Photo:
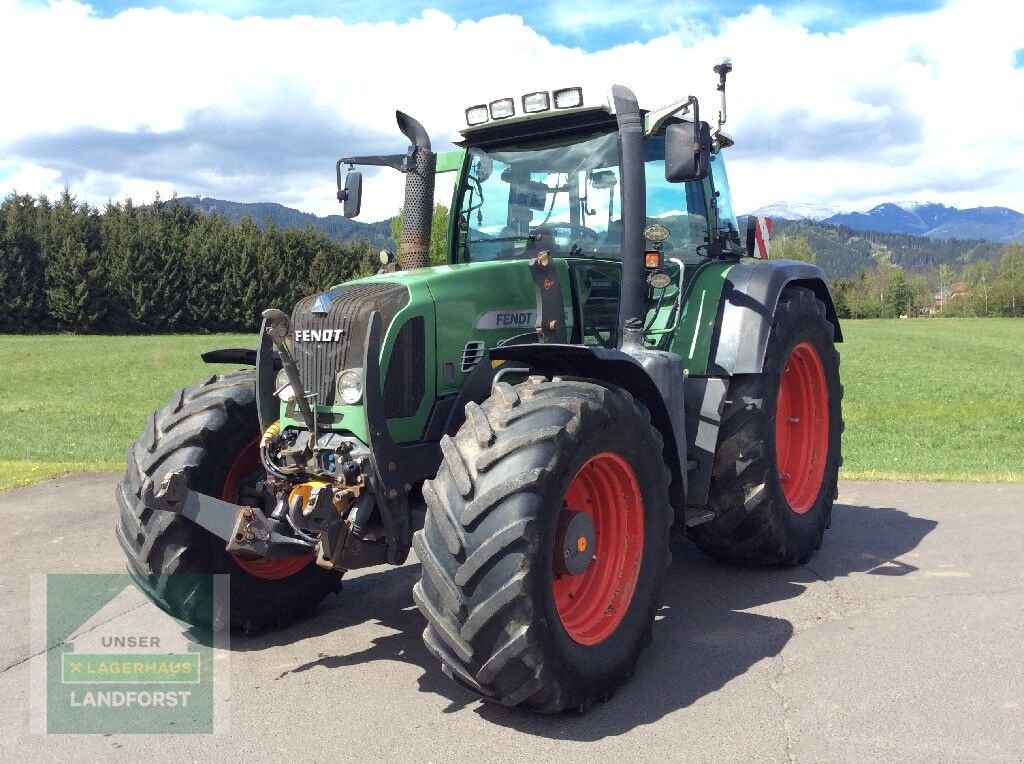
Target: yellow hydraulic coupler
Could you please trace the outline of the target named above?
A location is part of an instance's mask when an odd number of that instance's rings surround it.
[[[279,434],[281,430],[280,420],[275,420],[266,430],[263,434],[260,443],[261,447],[267,447],[273,437]]]
[[[347,497],[338,497],[333,484],[318,480],[313,480],[299,484],[292,488],[289,494],[288,503],[290,507],[295,507],[297,502],[303,516],[309,515],[315,507],[317,498],[316,493],[323,491],[329,492],[333,505],[339,514],[343,514],[349,507],[351,499]]]

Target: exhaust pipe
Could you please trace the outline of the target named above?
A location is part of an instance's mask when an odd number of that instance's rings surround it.
[[[636,343],[639,335],[636,330],[638,326],[642,329],[643,299],[645,285],[644,254],[645,242],[643,233],[646,223],[645,173],[642,120],[637,100],[632,91],[622,85],[614,85],[612,90],[618,126],[621,163],[622,224],[623,228],[622,251],[622,266],[620,286],[620,303],[618,319],[618,344],[620,348]]]
[[[399,245],[399,267],[403,270],[430,266],[429,251],[434,201],[436,154],[432,152],[429,137],[423,126],[415,119],[399,110],[395,112],[400,131],[411,141],[405,164],[406,177],[404,203],[402,213],[402,227]]]

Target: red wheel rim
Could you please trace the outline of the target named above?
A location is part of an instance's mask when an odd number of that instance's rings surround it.
[[[248,483],[253,483],[264,474],[259,452],[260,438],[257,437],[246,445],[236,457],[229,470],[221,492],[221,500],[233,502],[238,502],[240,488]],[[232,558],[241,569],[255,577],[267,580],[277,580],[293,575],[307,566],[311,561],[311,557],[296,557],[277,559],[258,557],[250,558],[232,553]]]
[[[776,461],[783,493],[791,509],[799,515],[808,512],[818,497],[822,483],[828,451],[829,433],[828,391],[822,362],[814,347],[805,341],[794,347],[786,363],[780,382],[776,413]]]
[[[642,496],[635,474],[627,461],[617,454],[605,451],[589,459],[575,475],[565,494],[563,508],[584,512],[590,516],[595,529],[594,558],[580,575],[553,573],[553,590],[555,606],[564,628],[573,640],[583,645],[596,645],[609,637],[618,627],[627,611],[636,587],[642,561],[644,538],[644,512]],[[555,554],[562,553],[557,540]]]

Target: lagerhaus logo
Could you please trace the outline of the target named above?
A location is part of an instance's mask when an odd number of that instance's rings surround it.
[[[209,734],[226,730],[228,668],[227,631],[183,623],[164,612],[139,590],[128,574],[51,574],[33,581],[33,640],[46,659],[38,661],[33,677],[32,718],[34,732],[91,734],[142,733]],[[226,587],[213,576],[181,576],[168,576],[159,586],[185,586],[196,592],[190,619],[201,624],[216,623],[215,612],[226,612]]]

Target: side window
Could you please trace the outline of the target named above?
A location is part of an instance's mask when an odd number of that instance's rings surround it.
[[[707,200],[702,182],[670,183],[665,180],[664,161],[664,140],[662,136],[653,136],[648,139],[645,151],[647,224],[660,223],[670,230],[670,235],[664,245],[665,257],[679,258],[685,262],[692,262],[698,259],[697,247],[708,242]]]
[[[732,203],[728,179],[726,172],[724,156],[720,152],[711,156],[711,178],[717,197],[717,204],[719,219],[719,226],[730,228],[730,237],[739,240],[739,230],[736,216]]]
[[[709,243],[709,230],[707,214],[708,207],[704,189],[704,184],[700,181],[692,181],[684,184],[687,203],[687,208],[689,231],[688,243],[694,248],[701,244]]]
[[[571,272],[578,301],[579,313],[578,325],[581,339],[584,345],[594,346],[615,347],[617,340],[618,309],[620,298],[621,265],[604,263],[586,263],[578,261],[572,265]]]

